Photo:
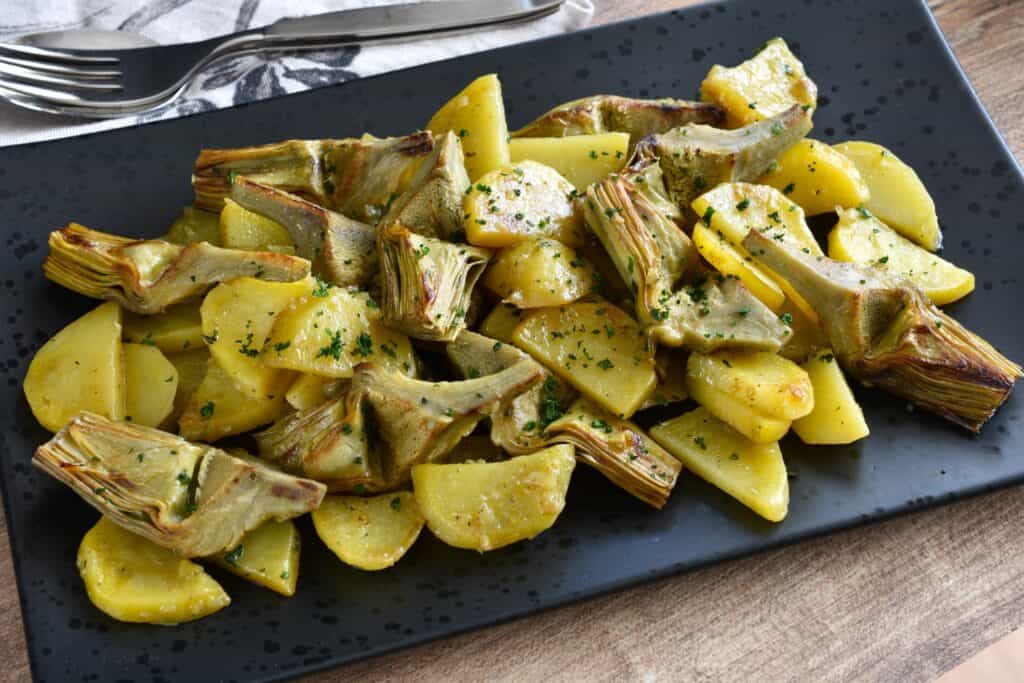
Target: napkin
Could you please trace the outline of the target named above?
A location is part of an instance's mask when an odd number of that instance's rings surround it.
[[[159,111],[111,120],[93,121],[27,111],[0,100],[0,146],[58,138],[128,126],[145,121],[173,118],[323,86],[582,28],[588,23],[594,10],[590,0],[570,0],[560,11],[541,20],[462,35],[389,45],[359,46],[312,52],[246,56],[216,64],[199,74],[181,98]],[[300,4],[286,0],[149,0],[141,4],[136,0],[22,0],[7,5],[0,28],[0,41],[9,41],[21,34],[75,28],[97,28],[135,31],[164,44],[197,41],[269,24],[284,16],[307,15],[371,5],[395,4],[395,0],[306,0]]]

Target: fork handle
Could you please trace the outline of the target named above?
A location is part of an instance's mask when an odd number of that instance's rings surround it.
[[[259,31],[265,47],[293,48],[316,47],[419,38],[426,35],[454,33],[488,25],[532,19],[557,11],[566,0],[445,0],[438,2],[420,2],[359,8],[303,17],[281,19]]]

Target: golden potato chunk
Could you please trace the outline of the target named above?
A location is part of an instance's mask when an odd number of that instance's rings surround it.
[[[235,434],[239,434],[274,421],[287,412],[288,407],[284,399],[287,389],[294,380],[294,373],[279,370],[265,393],[255,395],[239,389],[233,377],[220,366],[216,358],[210,358],[202,383],[190,397],[179,419],[179,432],[185,439],[211,442]]]
[[[78,550],[77,566],[90,600],[99,610],[120,621],[164,625],[171,625],[201,618],[217,611],[230,604],[230,598],[220,585],[197,564],[122,528],[104,517],[84,536]]]
[[[781,521],[787,516],[789,497],[788,476],[778,443],[762,444],[752,442],[713,415],[705,408],[698,409],[655,426],[650,431],[651,437],[671,454],[680,459],[687,469],[734,498],[767,520],[775,522]]]
[[[835,149],[847,157],[854,163],[869,189],[869,198],[864,204],[865,209],[875,215],[896,231],[931,251],[936,251],[941,245],[942,238],[934,202],[923,183],[913,169],[881,145],[862,141],[849,141],[835,145]]]
[[[435,535],[449,545],[485,552],[533,537],[551,527],[564,507],[566,493],[575,464],[574,447],[567,445],[556,445],[532,454],[492,463],[438,464],[416,465],[411,472],[416,499],[428,526]]]
[[[302,373],[296,378],[286,393],[286,400],[289,405],[296,410],[304,410],[313,408],[321,405],[338,394],[345,383],[345,380],[306,373]]]
[[[226,199],[219,218],[221,245],[227,248],[258,251],[263,250],[279,250],[283,247],[290,247],[294,253],[294,242],[288,230],[277,222],[244,208],[230,199]]]
[[[247,277],[243,277],[218,285],[207,294],[200,309],[204,339],[212,355],[224,370],[242,390],[256,397],[266,396],[279,382],[280,370],[265,364],[261,353],[274,325],[276,317],[293,301],[309,294],[318,286],[311,278],[289,283],[269,282]]]
[[[183,214],[172,225],[168,232],[162,239],[175,244],[186,245],[204,241],[220,247],[220,235],[219,214],[213,213],[188,206],[183,209]]]
[[[172,412],[164,422],[163,428],[176,431],[178,419],[184,410],[190,397],[200,386],[205,376],[210,358],[209,352],[203,344],[198,347],[188,351],[172,354],[167,357],[176,370],[178,378]]]
[[[244,535],[239,544],[227,552],[207,558],[218,566],[247,580],[285,596],[294,596],[298,577],[301,539],[293,520],[277,521],[271,520]]]
[[[123,419],[125,412],[125,381],[121,347],[122,325],[121,309],[114,301],[99,306],[62,329],[42,346],[31,361],[23,385],[26,398],[34,415],[41,425],[52,432],[57,432],[78,412],[85,410],[116,420]]]
[[[809,109],[815,109],[817,101],[817,87],[806,74],[802,63],[790,50],[783,38],[775,38],[768,41],[754,57],[732,68],[714,65],[701,85],[702,99],[716,103],[726,111],[728,128],[738,128],[779,114],[796,104],[800,104]]]
[[[488,74],[478,78],[440,108],[430,119],[427,129],[438,136],[450,131],[459,137],[464,153],[466,170],[469,178],[474,180],[495,169],[509,164],[508,131],[500,82],[496,74]]]
[[[556,170],[580,191],[609,174],[619,172],[626,164],[629,147],[629,134],[621,132],[561,137],[515,138],[509,141],[509,148],[512,164],[528,160],[541,163]]]
[[[784,437],[791,427],[792,421],[768,417],[759,413],[733,396],[713,388],[708,383],[687,381],[687,389],[691,397],[713,415],[717,416],[747,438],[756,443],[773,443]]]
[[[190,301],[167,308],[163,313],[152,315],[144,315],[128,312],[124,313],[123,329],[124,341],[143,344],[152,344],[165,353],[175,353],[203,347],[201,319],[199,309],[200,301]]]
[[[526,312],[521,310],[513,304],[498,304],[491,311],[481,324],[479,330],[481,334],[504,343],[513,343],[513,336],[515,329],[525,318]]]
[[[779,311],[785,300],[784,292],[770,275],[735,246],[721,233],[715,233],[700,221],[693,228],[692,239],[698,251],[705,260],[721,273],[739,278],[748,290],[775,312]]]
[[[793,362],[773,353],[760,351],[723,350],[710,354],[692,353],[687,362],[687,373],[688,383],[704,383],[714,389],[730,396],[765,416],[782,420],[793,420],[811,413],[814,405],[814,396],[811,384],[806,372]]]
[[[521,308],[534,308],[567,304],[582,298],[591,292],[595,274],[593,267],[570,247],[551,239],[533,239],[503,250],[492,261],[484,278],[484,285],[507,302]]]
[[[847,209],[838,211],[839,221],[829,235],[828,244],[829,256],[835,260],[882,265],[887,270],[914,283],[937,305],[949,304],[967,295],[975,288],[975,278],[973,274],[926,250],[897,233],[864,209]]]
[[[758,182],[774,187],[803,209],[806,215],[812,216],[834,211],[836,206],[855,207],[870,201],[868,186],[851,160],[827,144],[805,138],[780,155],[773,166]]]
[[[634,319],[617,307],[606,303],[577,303],[557,308],[540,309],[531,313],[514,331],[513,342],[528,352],[552,371],[593,401],[623,419],[630,418],[654,391],[657,381],[653,356],[647,345],[642,331]]]
[[[125,419],[144,426],[157,427],[172,413],[178,382],[178,371],[157,347],[148,345],[127,343],[123,345],[126,398]]]
[[[382,326],[380,308],[368,293],[321,285],[312,294],[292,303],[277,317],[264,350],[264,361],[267,366],[338,378],[352,377],[354,366],[361,362],[370,361],[410,373],[414,363],[413,351],[408,336]]]
[[[498,248],[511,246],[532,238],[550,237],[573,247],[580,246],[585,240],[586,235],[581,216],[574,208],[572,201],[577,192],[573,185],[552,168],[533,161],[525,161],[496,169],[482,176],[472,185],[464,199],[466,235],[469,243],[477,246]]]
[[[369,497],[330,495],[326,497],[320,507],[311,514],[318,537],[346,564],[368,571],[386,569],[402,558],[420,535],[424,522],[417,500],[411,492],[401,491]]]
[[[869,430],[862,411],[853,394],[836,359],[830,350],[822,350],[811,355],[802,367],[807,373],[814,389],[815,405],[812,413],[793,421],[793,430],[804,443],[816,445],[848,444],[868,436]]]

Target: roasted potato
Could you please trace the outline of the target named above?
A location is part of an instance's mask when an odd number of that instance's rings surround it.
[[[276,374],[264,393],[255,395],[246,390],[240,390],[231,374],[221,367],[217,359],[211,357],[201,384],[190,397],[179,419],[179,433],[187,439],[212,442],[230,435],[245,432],[278,419],[289,409],[285,401],[285,393],[294,379],[294,373],[275,370]]]
[[[190,301],[168,308],[165,312],[154,315],[142,315],[129,312],[124,312],[123,329],[124,341],[142,344],[152,344],[165,353],[175,353],[203,347],[201,320],[198,301]]]
[[[653,427],[650,431],[651,437],[671,454],[680,459],[687,469],[731,496],[767,520],[775,522],[781,521],[787,516],[789,499],[788,475],[778,443],[754,443],[711,414],[707,409],[702,407]]]
[[[760,351],[724,350],[710,354],[692,353],[687,362],[687,383],[703,383],[734,398],[765,416],[783,420],[793,420],[811,413],[814,405],[813,389],[807,375],[797,364],[776,354]]]
[[[870,197],[868,187],[854,163],[848,158],[829,145],[805,138],[791,147],[776,159],[776,163],[758,182],[775,187],[804,210],[805,214],[811,216],[831,212],[837,207],[856,207],[868,202]]]
[[[628,156],[630,138],[628,133],[619,132],[561,137],[514,138],[508,142],[512,164],[529,160],[544,164],[556,170],[580,191],[609,174],[619,172],[625,164]]]
[[[449,545],[485,552],[533,537],[552,526],[565,505],[565,497],[575,464],[574,447],[566,445],[556,445],[537,452],[500,462],[453,464],[424,464],[413,467],[412,478],[416,499],[428,526],[435,535]]]
[[[506,302],[521,308],[534,308],[568,304],[590,294],[596,275],[593,267],[570,247],[551,239],[542,238],[525,241],[501,251],[491,263],[484,277],[483,284]]]
[[[320,507],[311,514],[318,536],[345,563],[363,570],[374,571],[388,568],[400,560],[418,538],[424,523],[416,497],[410,492],[400,491],[369,497],[330,495],[326,497]]]
[[[122,345],[125,380],[126,399],[125,419],[149,427],[156,427],[162,424],[172,412],[178,384],[178,371],[157,347],[149,345],[126,343]]]
[[[254,583],[286,596],[294,595],[298,579],[301,539],[294,522],[290,520],[278,521],[270,520],[246,534],[238,545],[228,551],[206,558],[214,564]]]
[[[258,251],[263,250],[286,251],[294,253],[295,244],[287,229],[275,221],[244,208],[230,199],[225,199],[223,209],[220,214],[219,221],[221,245],[228,248]]]
[[[200,344],[197,348],[184,352],[171,354],[167,357],[176,370],[178,379],[175,393],[173,409],[162,427],[171,431],[176,431],[179,417],[184,410],[190,397],[200,386],[206,374],[208,364],[211,357],[205,345]]]
[[[83,538],[78,550],[77,565],[90,600],[98,609],[119,621],[165,625],[171,625],[201,618],[217,611],[230,604],[230,598],[220,585],[204,571],[201,566],[125,529],[103,517]]]
[[[515,329],[525,318],[527,311],[521,310],[513,304],[500,303],[494,307],[481,324],[479,330],[481,334],[504,343],[513,343],[513,336]]]
[[[121,349],[122,321],[121,309],[117,303],[109,302],[100,305],[59,331],[42,346],[31,361],[23,385],[26,398],[34,415],[41,425],[52,432],[57,432],[78,412],[85,410],[116,420],[124,419],[126,398],[124,366]]]
[[[869,430],[862,411],[853,394],[836,359],[830,350],[826,349],[811,355],[802,367],[807,373],[814,390],[814,408],[811,413],[793,421],[793,430],[806,444],[847,444],[869,436]]]
[[[337,395],[345,384],[345,380],[322,376],[309,373],[303,373],[298,375],[286,393],[286,400],[289,405],[296,410],[307,410],[318,406]]]
[[[220,247],[220,235],[219,214],[188,206],[184,208],[182,216],[175,221],[163,239],[169,242],[186,246],[190,244],[204,241]]]
[[[493,170],[509,163],[508,131],[500,82],[495,74],[489,74],[478,78],[440,108],[431,118],[426,128],[436,135],[452,132],[459,137],[463,149],[467,174],[472,181]]]
[[[742,253],[741,248],[736,247],[720,232],[714,232],[699,221],[694,227],[692,235],[693,242],[701,256],[717,270],[724,275],[737,277],[757,298],[774,311],[778,312],[786,299],[785,294],[773,278],[763,269]]]

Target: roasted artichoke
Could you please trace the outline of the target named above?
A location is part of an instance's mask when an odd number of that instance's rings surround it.
[[[382,309],[384,323],[414,338],[433,341],[446,341],[455,338],[465,326],[472,292],[490,257],[490,250],[448,242],[415,234],[398,224],[381,229],[378,240],[382,277]]]
[[[83,499],[119,525],[181,555],[190,557],[210,555],[236,546],[244,534],[270,519],[283,520],[309,512],[319,506],[326,490],[322,484],[281,473],[257,461],[235,457],[219,449],[201,444],[194,444],[172,434],[83,412],[70,421],[58,434],[37,449],[33,463],[48,474],[74,489]]]
[[[379,139],[368,135],[358,139],[294,140],[248,148],[203,150],[195,162],[192,179],[196,206],[211,211],[220,211],[232,181],[238,176],[245,176],[256,182],[299,195],[357,220],[375,223],[383,216],[389,203],[398,196],[407,177],[421,160],[433,150],[433,140],[430,132],[419,132],[404,137]]]
[[[377,272],[379,267],[376,248],[376,230],[372,227],[289,193],[251,180],[245,177],[237,177],[230,187],[230,198],[245,208],[276,221],[286,228],[295,244],[298,255],[312,262],[314,270],[330,283],[342,286],[365,286]]]
[[[216,247],[204,242],[183,246],[160,240],[135,240],[95,231],[72,222],[67,227],[51,233],[49,239],[50,251],[43,266],[45,275],[54,282],[89,297],[116,301],[126,309],[137,313],[150,314],[160,313],[169,306],[201,294],[218,282],[245,276],[257,277],[265,280],[289,282],[300,280],[309,275],[310,263],[304,259],[274,252],[234,250]]]
[[[511,137],[556,137],[611,132],[625,132],[630,134],[631,144],[647,135],[661,133],[686,124],[723,125],[726,114],[716,105],[703,102],[694,102],[668,98],[653,100],[636,99],[610,95],[597,95],[561,104],[520,129],[511,133]]]
[[[751,229],[742,244],[753,257],[786,279],[818,314],[836,356],[847,371],[869,385],[876,385],[977,433],[1008,396],[1022,369],[931,303],[915,285],[886,273],[882,268],[835,261],[823,256],[812,256]]]
[[[779,155],[806,135],[812,128],[811,115],[799,105],[795,105],[780,114],[738,129],[724,130],[705,125],[693,124],[675,128],[665,133],[648,136],[637,143],[634,155],[634,160],[659,159],[669,194],[679,206],[689,206],[693,200],[704,192],[723,182],[742,181],[753,182],[768,170]]]

